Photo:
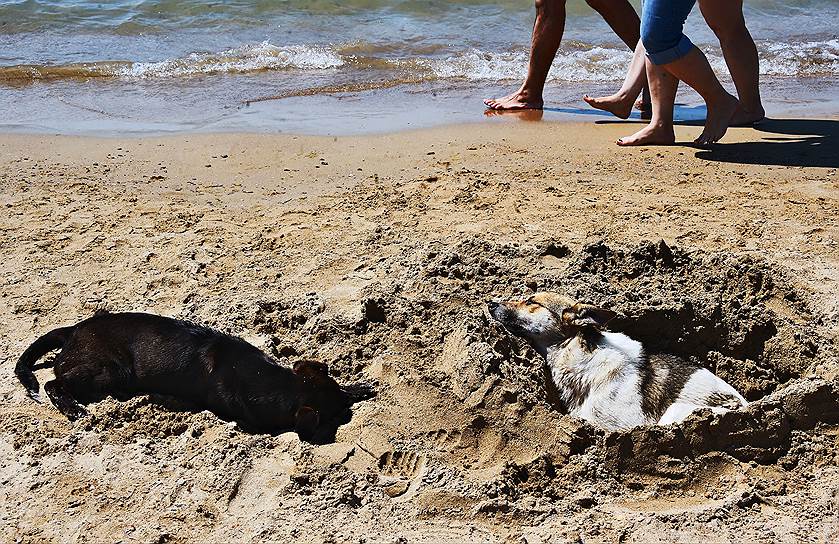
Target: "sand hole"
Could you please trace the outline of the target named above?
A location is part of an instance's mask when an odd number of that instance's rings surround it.
[[[630,248],[617,248],[598,241],[575,251],[561,249],[561,244],[551,242],[531,247],[511,247],[471,241],[456,248],[457,260],[443,254],[438,261],[456,263],[442,273],[439,264],[431,271],[440,279],[437,286],[451,290],[455,304],[467,304],[460,328],[448,335],[436,367],[448,373],[451,390],[465,402],[491,407],[487,417],[493,422],[492,410],[502,412],[505,405],[520,404],[532,406],[548,402],[558,412],[562,408],[552,401],[551,384],[543,360],[521,340],[512,337],[476,308],[475,293],[467,297],[457,294],[458,281],[470,281],[479,298],[523,297],[531,290],[564,292],[580,301],[611,308],[621,314],[609,327],[642,342],[649,353],[668,353],[709,369],[741,391],[753,406],[719,418],[703,411],[680,426],[639,428],[629,432],[605,434],[592,429],[568,435],[564,449],[570,457],[595,446],[601,459],[618,472],[636,471],[674,482],[688,476],[690,463],[679,460],[721,450],[739,459],[774,463],[788,452],[794,431],[839,419],[836,388],[823,380],[810,380],[819,363],[836,358],[835,347],[821,335],[819,321],[793,279],[761,259],[746,255],[690,250],[647,241]],[[488,377],[497,376],[497,384],[487,388]],[[500,390],[495,402],[484,401]],[[564,425],[557,415],[556,426]]]
[[[783,273],[765,262],[749,256],[709,253],[671,248],[663,242],[643,243],[629,250],[614,249],[602,242],[586,246],[568,269],[567,277],[552,281],[546,277],[545,288],[567,286],[567,292],[580,300],[605,305],[619,312],[620,316],[609,327],[642,342],[649,353],[671,353],[708,368],[742,392],[749,401],[757,400],[803,374],[820,356],[834,357],[833,347],[818,334],[813,317],[802,296]]]

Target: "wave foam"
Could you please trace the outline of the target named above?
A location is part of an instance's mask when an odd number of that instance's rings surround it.
[[[504,53],[492,53],[475,49],[444,59],[427,59],[418,62],[433,73],[437,78],[448,79],[485,80],[493,81],[520,80],[526,76],[528,61],[528,53],[524,51]],[[550,81],[602,81],[622,79],[632,57],[631,52],[607,48],[596,47],[584,50],[573,50],[561,52],[554,61],[550,74]]]
[[[229,73],[246,73],[259,71],[292,69],[315,70],[335,69],[343,65],[345,60],[335,51],[326,47],[296,46],[278,47],[266,42],[257,45],[240,47],[219,53],[195,53],[183,58],[151,63],[134,63],[124,68],[116,75],[121,77],[146,79],[151,78],[180,77],[206,74]]]
[[[18,65],[0,68],[0,81],[16,82],[55,79],[110,77],[132,80],[151,80],[213,74],[230,74],[290,70],[321,71],[344,70],[365,73],[377,72],[376,77],[387,76],[387,72],[398,72],[401,77],[414,81],[445,79],[476,81],[501,81],[522,80],[527,72],[528,53],[525,49],[502,52],[492,52],[475,49],[452,53],[444,57],[437,51],[430,53],[421,49],[396,57],[394,48],[388,48],[386,55],[379,55],[356,44],[314,46],[296,45],[281,47],[264,42],[215,53],[194,53],[184,57],[155,62],[108,61],[51,66]],[[763,76],[791,77],[813,77],[839,75],[839,39],[794,43],[759,43],[760,71]],[[631,51],[570,42],[565,45],[553,63],[550,79],[556,82],[601,82],[622,80],[632,58]],[[716,54],[708,54],[713,67],[723,74],[727,69],[717,47],[707,47]]]
[[[827,41],[790,43],[771,43],[762,45],[760,69],[761,75],[788,76],[810,76],[833,75],[839,74],[839,39],[832,39]]]

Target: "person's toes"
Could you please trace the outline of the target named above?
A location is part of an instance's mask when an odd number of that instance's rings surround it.
[[[638,133],[636,133],[627,137],[621,137],[616,141],[617,145],[622,146],[631,146],[636,145],[643,144],[644,137]]]
[[[644,138],[636,135],[633,135],[628,137],[620,138],[616,142],[618,146],[627,147],[641,145],[645,144]]]

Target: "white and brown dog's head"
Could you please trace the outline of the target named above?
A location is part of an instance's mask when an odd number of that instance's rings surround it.
[[[514,335],[527,339],[539,350],[544,352],[549,346],[560,343],[574,336],[587,327],[602,328],[617,314],[609,310],[586,304],[579,303],[566,296],[550,292],[539,292],[523,301],[517,301],[502,303],[488,302],[489,313]]]

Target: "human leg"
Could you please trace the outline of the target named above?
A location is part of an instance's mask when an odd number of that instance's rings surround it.
[[[696,139],[697,143],[706,144],[718,141],[725,133],[738,104],[737,99],[728,93],[718,81],[705,56],[682,32],[684,23],[696,0],[647,0],[642,17],[642,39],[649,60],[654,64],[660,66],[678,79],[685,82],[697,91],[706,102],[707,112],[705,131]]]
[[[565,0],[536,0],[536,17],[532,37],[530,57],[527,76],[521,87],[515,92],[505,97],[497,99],[487,99],[483,102],[490,108],[497,110],[522,109],[541,109],[543,105],[543,90],[552,63],[561,42],[565,23]]]
[[[588,5],[597,11],[615,33],[629,48],[634,49],[640,38],[640,20],[635,10],[627,0],[586,0]]]
[[[697,91],[706,102],[707,115],[704,130],[695,141],[701,144],[708,144],[716,142],[723,137],[739,104],[738,100],[724,89],[716,77],[705,56],[699,49],[694,46],[687,55],[662,67],[678,79],[685,82]]]
[[[645,63],[647,80],[649,85],[652,103],[652,117],[648,125],[631,136],[621,138],[616,142],[622,146],[661,145],[672,144],[675,140],[673,125],[673,109],[679,81],[663,68],[646,59]]]
[[[639,39],[631,63],[623,84],[619,91],[612,95],[597,98],[586,95],[582,99],[594,108],[607,111],[620,118],[625,119],[629,117],[636,100],[641,92],[644,85],[647,81],[645,65],[646,55],[642,42]]]
[[[719,40],[724,57],[737,90],[740,106],[732,120],[732,124],[748,124],[762,119],[765,113],[761,100],[759,88],[759,64],[756,46],[746,26],[742,11],[743,4],[742,0],[699,0],[700,9],[707,23]]]

